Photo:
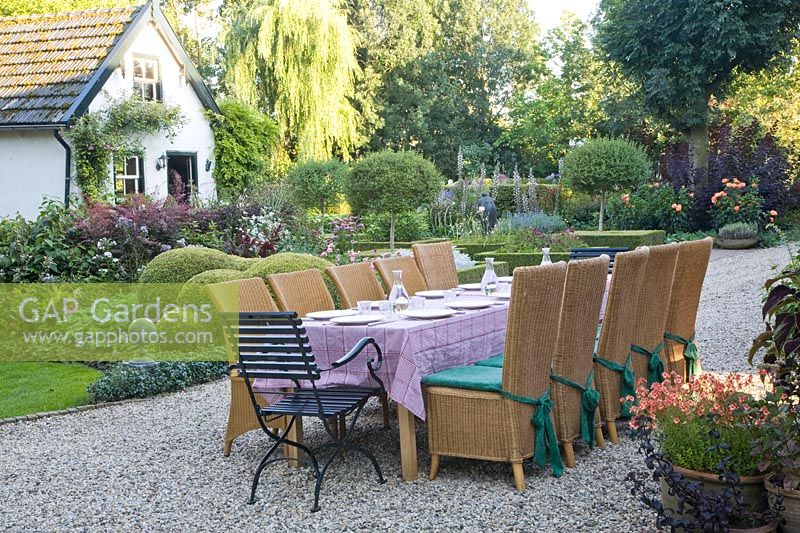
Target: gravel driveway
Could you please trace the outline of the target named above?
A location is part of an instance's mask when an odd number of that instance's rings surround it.
[[[264,474],[256,505],[246,505],[253,468],[265,450],[267,439],[256,431],[238,439],[229,458],[222,457],[221,448],[227,408],[228,383],[220,381],[147,401],[0,427],[0,529],[19,531],[160,531],[407,530],[444,531],[454,530],[595,531],[652,531],[652,516],[626,492],[623,480],[629,470],[642,467],[633,441],[623,435],[621,443],[603,450],[578,449],[578,467],[557,480],[540,468],[525,464],[528,491],[521,494],[514,491],[510,465],[443,458],[438,480],[427,481],[428,460],[423,424],[417,424],[421,477],[416,483],[402,483],[399,476],[399,448],[396,419],[388,432],[381,427],[378,404],[370,404],[357,434],[359,441],[375,452],[389,482],[378,486],[370,466],[359,456],[351,456],[331,469],[323,489],[320,513],[311,514],[313,480],[305,469],[294,469],[280,463]],[[760,329],[760,287],[774,264],[784,265],[790,256],[784,247],[729,256],[714,255],[708,274],[697,328],[704,369],[718,371],[748,370],[745,352]],[[321,427],[307,422],[306,439],[312,443],[322,438]]]

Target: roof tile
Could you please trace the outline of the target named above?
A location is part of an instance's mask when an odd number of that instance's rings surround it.
[[[139,11],[140,6],[17,17],[0,17],[0,125],[59,123],[75,99],[110,52],[127,26]]]

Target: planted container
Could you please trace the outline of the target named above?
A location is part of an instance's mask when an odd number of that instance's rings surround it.
[[[765,479],[764,483],[769,495],[769,499],[770,505],[774,505],[775,499],[778,495],[783,497],[782,505],[783,509],[780,514],[786,522],[778,528],[782,533],[800,533],[800,490],[788,490],[777,487],[771,483],[769,479]]]

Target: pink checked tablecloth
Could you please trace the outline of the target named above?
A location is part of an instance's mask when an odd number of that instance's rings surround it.
[[[491,307],[437,320],[417,320],[405,319],[368,326],[341,326],[325,322],[306,320],[304,324],[317,363],[322,368],[330,368],[332,362],[343,357],[361,337],[373,337],[382,349],[383,363],[378,375],[383,382],[389,396],[421,419],[426,418],[421,387],[422,376],[456,366],[469,364],[503,352],[508,306],[507,302],[494,302]],[[323,373],[317,386],[376,386],[369,376],[366,361],[375,355],[373,348],[367,348],[354,360],[343,367]],[[260,389],[274,389],[291,385],[281,380],[257,380],[256,387]],[[427,307],[442,307],[441,300],[428,300]],[[471,293],[469,299],[486,298]]]

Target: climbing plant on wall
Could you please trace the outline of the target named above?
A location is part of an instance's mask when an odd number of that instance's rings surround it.
[[[102,109],[84,114],[64,133],[72,143],[75,154],[76,181],[85,198],[94,200],[101,198],[110,182],[109,175],[110,164],[113,156],[124,158],[143,155],[142,137],[163,132],[171,139],[175,136],[186,121],[178,106],[167,105],[161,102],[144,100],[138,96],[129,96],[110,100],[107,106]]]

